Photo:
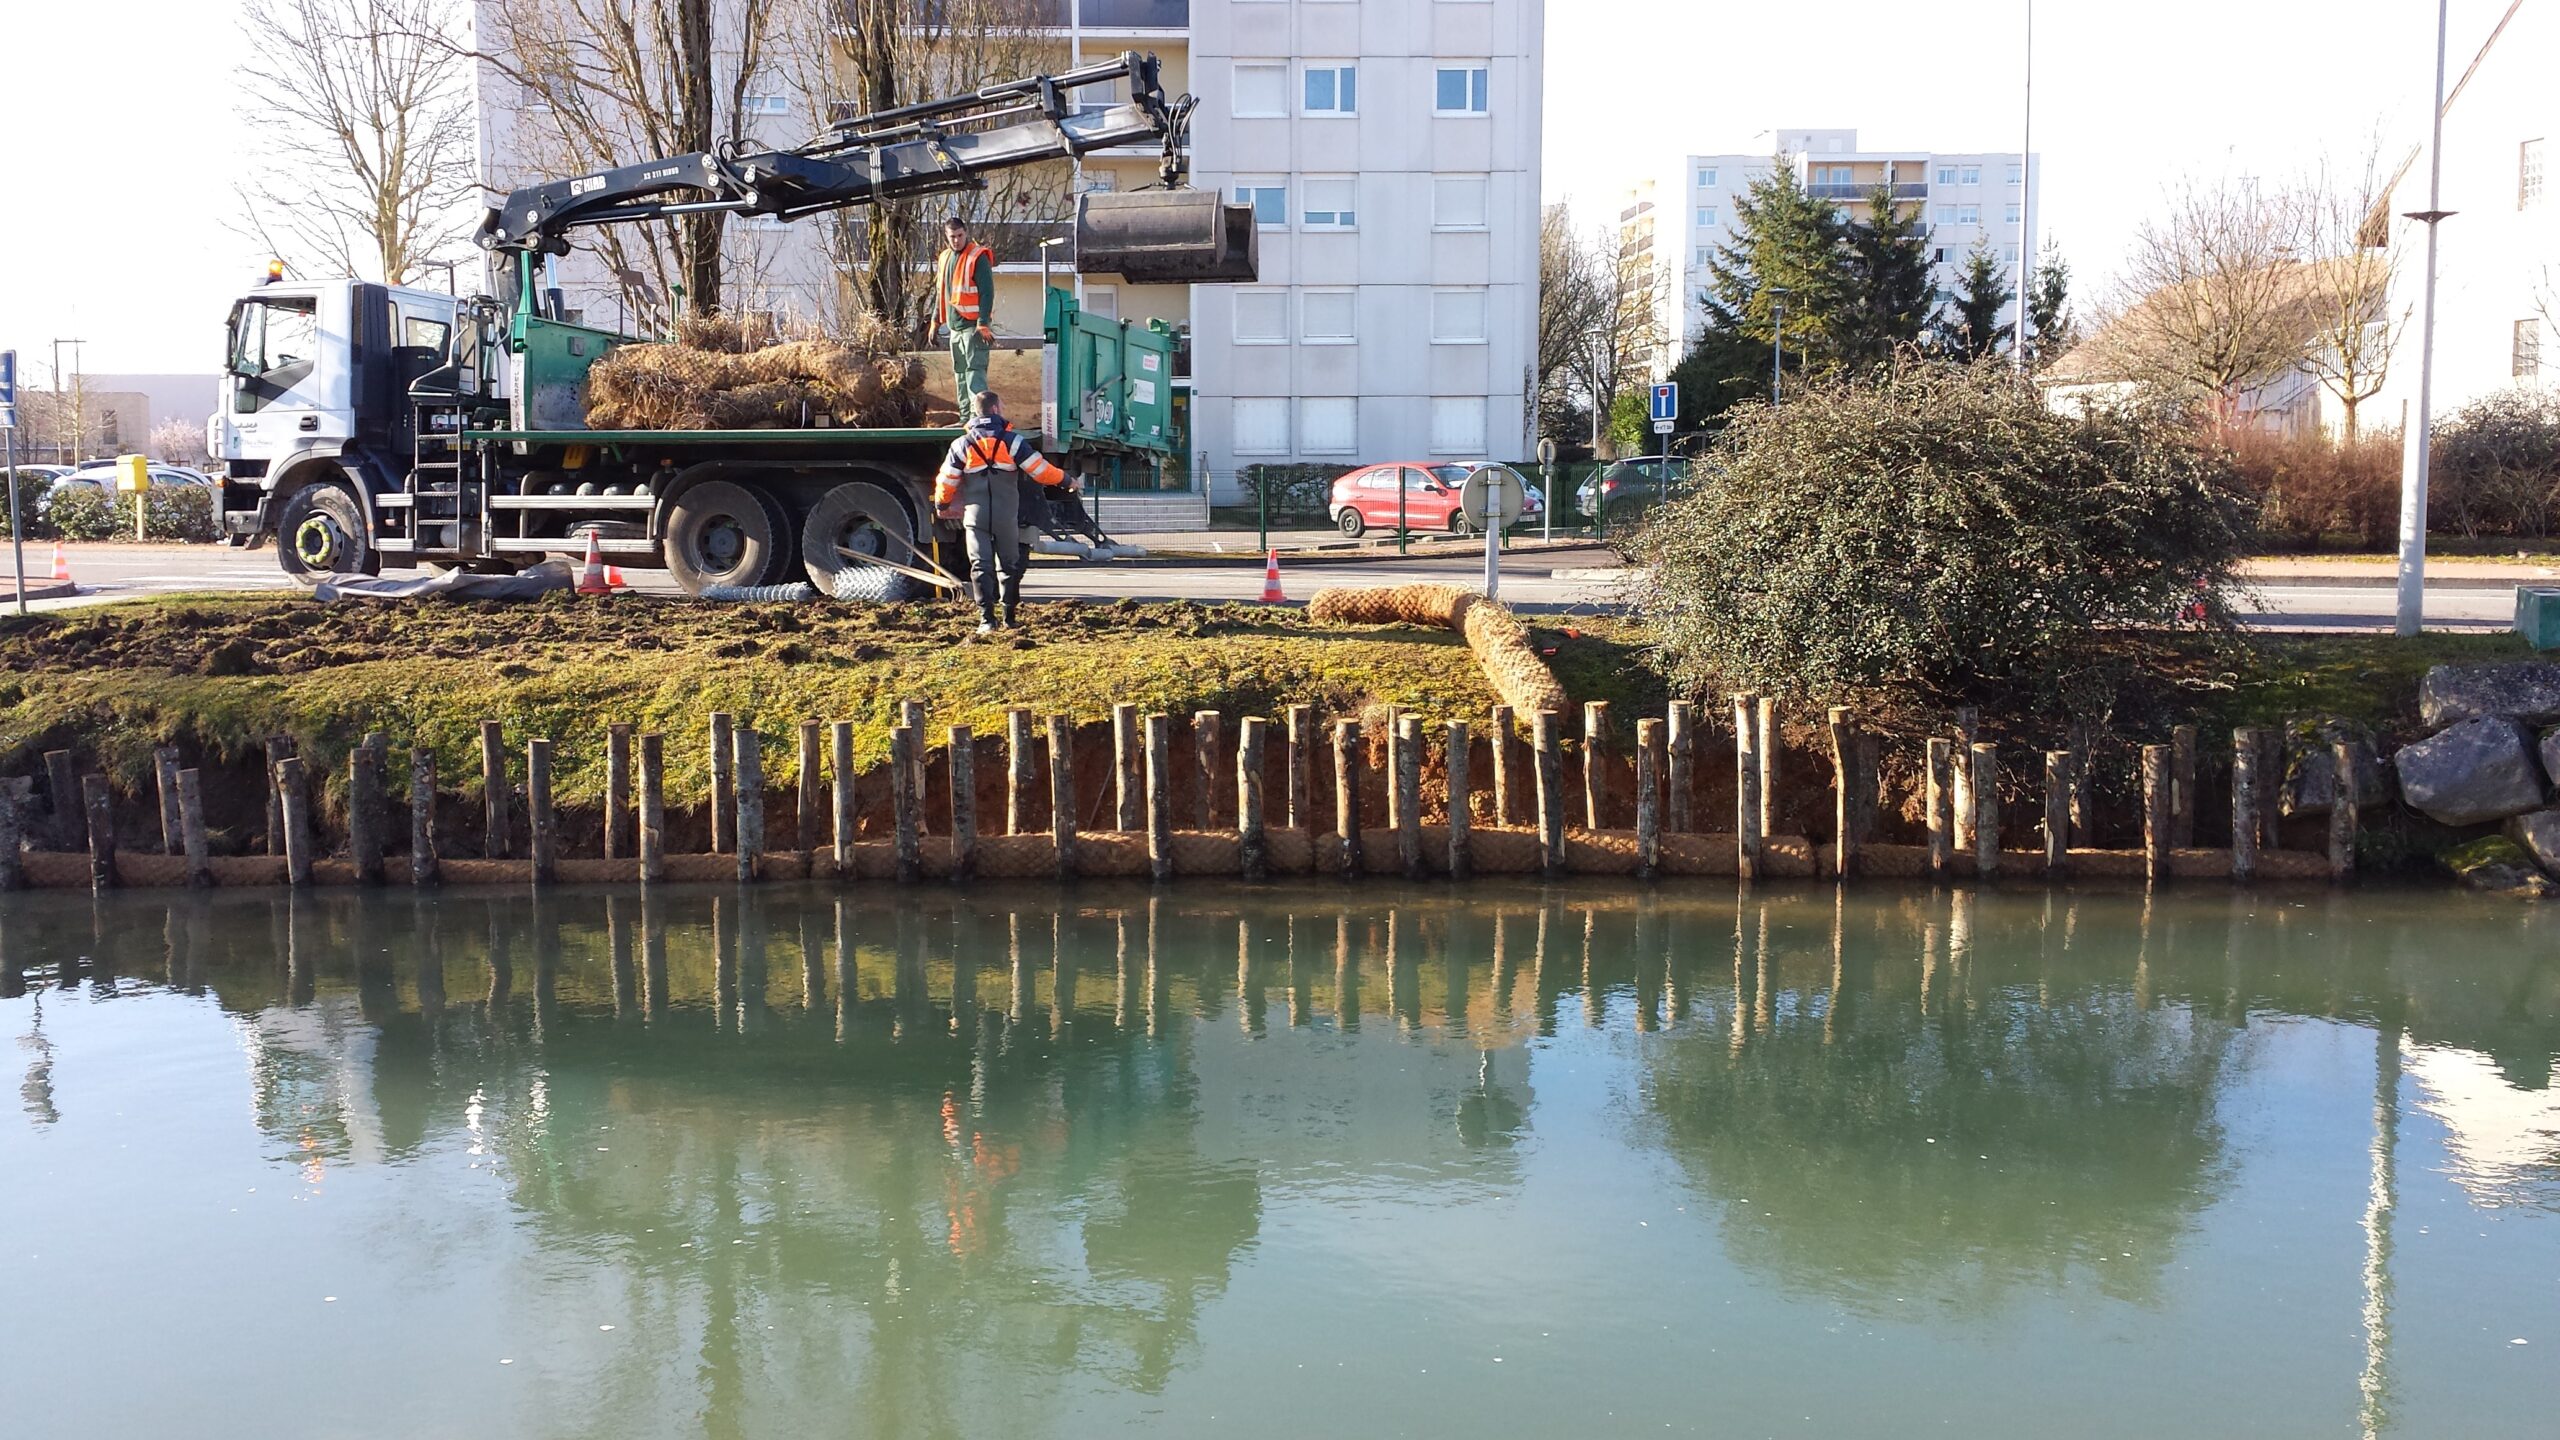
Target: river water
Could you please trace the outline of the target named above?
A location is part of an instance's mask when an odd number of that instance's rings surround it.
[[[700,891],[307,898],[11,896],[0,908],[0,1059],[17,1084],[0,1136],[0,1425],[11,1436],[1519,1436],[2419,1436],[2551,1434],[2560,1390],[2560,914],[2456,895],[1775,889],[1747,895],[1322,886],[1266,891]]]

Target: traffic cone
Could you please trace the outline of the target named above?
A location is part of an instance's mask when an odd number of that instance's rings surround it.
[[[604,567],[604,574],[607,587],[613,590],[629,589],[629,584],[619,567],[607,563]]]
[[[1266,568],[1261,599],[1264,603],[1281,603],[1285,601],[1280,579],[1278,553],[1276,547],[1267,551]]]
[[[52,567],[51,580],[55,583],[68,584],[73,581],[66,557],[58,541],[52,548]]]
[[[602,595],[610,592],[610,586],[605,573],[597,533],[591,529],[587,534],[587,545],[584,566],[576,587],[576,593],[583,595]]]

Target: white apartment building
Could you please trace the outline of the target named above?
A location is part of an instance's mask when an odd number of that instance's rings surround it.
[[[1700,323],[1700,305],[1711,284],[1710,260],[1734,236],[1736,199],[1746,196],[1752,183],[1786,164],[1811,194],[1864,214],[1878,184],[1890,186],[1895,203],[1917,206],[1927,224],[1933,269],[1941,295],[1952,294],[1965,259],[1976,244],[1987,244],[2009,268],[2013,291],[2041,176],[2040,154],[2022,164],[2018,152],[1956,153],[1862,150],[1854,129],[1780,129],[1769,153],[1686,156],[1675,170],[1639,183],[1620,220],[1647,232],[1666,276],[1659,324],[1666,343],[1660,362],[1664,370],[1682,358]]]
[[[1078,284],[1087,308],[1129,319],[1160,319],[1188,333],[1188,372],[1175,383],[1189,422],[1191,466],[1169,482],[1198,509],[1243,498],[1237,472],[1251,464],[1425,458],[1521,458],[1533,450],[1543,0],[1044,0],[1058,66],[1133,49],[1158,55],[1167,94],[1195,93],[1191,181],[1258,210],[1260,282],[1250,286],[1129,286],[1069,277],[1070,247],[1053,249],[1057,285]],[[737,304],[818,312],[836,283],[818,225],[732,222],[731,247],[756,254]],[[1052,222],[1004,226],[995,311],[1000,342],[1036,343],[1041,320],[1036,233],[1071,235],[1072,204],[1062,181]],[[483,69],[483,174],[500,189],[530,178],[514,136],[521,93]],[[811,97],[792,95],[778,75],[771,94],[748,97],[759,138],[787,145],[811,131]],[[622,298],[611,273],[584,254],[559,267],[568,304],[609,325]],[[1086,187],[1134,189],[1155,182],[1155,152],[1137,147],[1090,156],[1080,169]]]

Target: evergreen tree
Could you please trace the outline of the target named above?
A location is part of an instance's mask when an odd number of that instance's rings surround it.
[[[2029,361],[2038,370],[2050,365],[2077,342],[2076,324],[2069,307],[2069,268],[2057,245],[2049,239],[2040,252],[2027,301]]]
[[[1709,420],[1739,401],[1766,396],[1778,311],[1782,308],[1787,369],[1827,373],[1839,366],[1832,332],[1850,290],[1842,256],[1846,228],[1833,206],[1810,195],[1783,158],[1736,200],[1732,237],[1710,257],[1700,330],[1672,378],[1681,381],[1685,419]]]
[[[1920,207],[1896,205],[1888,186],[1880,184],[1869,198],[1870,219],[1845,225],[1844,302],[1831,324],[1834,354],[1842,365],[1860,369],[1890,361],[1897,349],[1920,342],[1936,304],[1928,250],[1928,232]]]
[[[1933,328],[1936,347],[1951,358],[1969,363],[1997,353],[2003,348],[2007,333],[1999,318],[2014,294],[2001,263],[1984,244],[1978,243],[1966,257],[1957,292]]]

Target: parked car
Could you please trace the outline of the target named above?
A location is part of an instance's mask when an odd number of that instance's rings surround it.
[[[1682,458],[1640,457],[1613,462],[1585,480],[1576,493],[1578,508],[1585,516],[1598,516],[1608,523],[1630,522],[1642,510],[1677,492],[1688,477],[1690,462]]]
[[[1498,469],[1518,474],[1497,462],[1398,462],[1375,463],[1347,473],[1334,481],[1327,508],[1344,536],[1356,538],[1372,527],[1395,529],[1401,516],[1406,531],[1475,534],[1462,509],[1461,490],[1468,477],[1479,470]],[[1526,504],[1524,520],[1543,513],[1544,497],[1537,487],[1522,478]]]
[[[21,483],[35,481],[56,479],[69,472],[69,467],[53,464],[40,464],[20,463],[15,468]]]
[[[153,486],[190,485],[211,488],[217,483],[206,474],[194,468],[151,462],[147,466]],[[86,461],[66,475],[59,477],[58,483],[89,484],[111,489],[114,483],[117,463],[114,459]]]

